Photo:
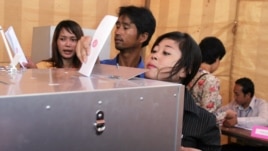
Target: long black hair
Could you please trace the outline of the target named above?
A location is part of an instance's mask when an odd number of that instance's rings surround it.
[[[60,32],[62,29],[66,29],[68,32],[73,33],[76,37],[78,41],[83,35],[84,35],[82,29],[80,25],[74,21],[70,20],[64,20],[59,23],[58,24],[55,29],[53,36],[52,43],[52,57],[49,59],[45,60],[53,63],[53,67],[59,68],[63,68],[64,66],[62,58],[59,52],[58,46],[57,43],[58,37],[59,39]],[[81,67],[81,63],[76,54],[75,53],[73,60],[73,67],[75,68],[79,68]]]

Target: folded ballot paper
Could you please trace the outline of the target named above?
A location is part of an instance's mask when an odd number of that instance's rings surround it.
[[[14,56],[13,60],[12,59],[11,61],[11,64],[15,64],[14,65],[15,67],[17,63],[13,63],[12,62],[16,62],[15,60],[19,59],[18,60],[18,61],[23,68],[23,63],[27,63],[27,59],[26,58],[19,42],[16,35],[14,30],[12,26],[10,27],[9,27],[5,33],[5,36],[8,42],[10,47],[14,54]]]
[[[86,76],[90,76],[91,74],[96,61],[104,45],[112,30],[117,20],[117,17],[109,15],[106,15],[102,20],[96,30],[92,38],[92,39],[90,47],[90,54],[87,59],[87,62],[82,64],[81,69],[80,67],[79,73],[80,73]]]

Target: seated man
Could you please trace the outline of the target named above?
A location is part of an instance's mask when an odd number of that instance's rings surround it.
[[[248,78],[241,78],[237,80],[236,80],[233,92],[234,92],[234,101],[233,101],[217,110],[218,113],[225,112],[226,112],[226,116],[223,122],[223,126],[228,127],[238,126],[251,129],[254,125],[268,126],[268,105],[267,101],[257,98],[254,95],[254,83]],[[253,143],[243,141],[239,139],[236,143],[227,144],[222,146],[222,151],[234,151],[241,150],[245,151],[260,150],[260,151],[267,150],[267,148],[263,146],[257,146],[257,144],[251,144]]]
[[[234,101],[233,101],[217,110],[217,112],[220,112],[227,111],[227,114],[223,123],[223,125],[227,127],[231,127],[236,125],[247,128],[251,128],[255,125],[268,126],[268,102],[264,100],[255,97],[254,94],[254,83],[248,78],[241,78],[237,80],[236,80],[233,92],[234,92]]]

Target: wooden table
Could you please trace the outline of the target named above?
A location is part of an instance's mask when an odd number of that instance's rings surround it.
[[[254,137],[251,136],[251,131],[249,130],[244,129],[235,127],[229,128],[225,127],[221,127],[221,130],[222,134],[227,136],[234,137],[238,139],[244,140],[246,141],[250,141],[251,143],[255,143],[255,144],[263,146],[267,146],[268,148],[268,141],[267,139],[263,139]]]

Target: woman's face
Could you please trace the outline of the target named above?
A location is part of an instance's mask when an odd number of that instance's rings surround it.
[[[154,79],[159,80],[163,80],[167,78],[170,74],[170,72],[172,68],[181,57],[181,51],[179,48],[179,44],[175,41],[170,39],[164,38],[159,44],[155,46],[149,55],[146,60],[145,66],[148,70],[149,69],[145,74],[146,78]],[[183,70],[182,70],[178,72],[177,77],[185,77],[185,74]]]
[[[60,32],[59,36],[57,40],[57,44],[59,51],[59,52],[62,57],[62,58],[67,59],[68,59],[72,58],[75,54],[75,50],[77,43],[77,39],[75,35],[75,34],[69,32],[64,28],[62,28]]]

